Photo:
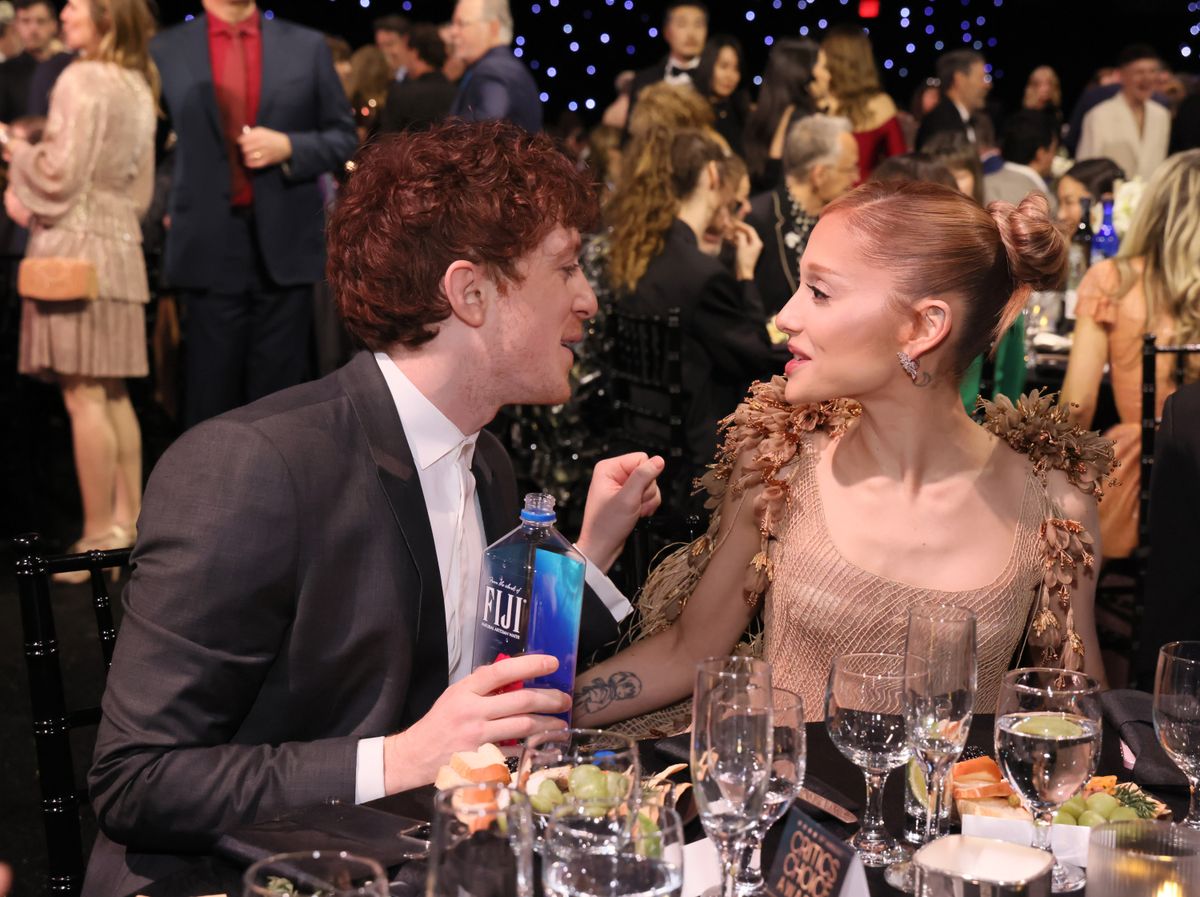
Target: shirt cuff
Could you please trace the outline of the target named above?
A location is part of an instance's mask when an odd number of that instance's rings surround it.
[[[355,786],[355,804],[361,804],[387,796],[384,781],[384,736],[359,739],[357,747]]]
[[[616,622],[620,622],[628,616],[633,610],[632,605],[619,589],[599,567],[585,557],[586,563],[585,581],[609,611]]]

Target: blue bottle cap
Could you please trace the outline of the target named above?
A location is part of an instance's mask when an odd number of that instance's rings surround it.
[[[552,496],[542,493],[528,493],[525,497],[525,504],[520,516],[522,521],[537,523],[552,523],[556,521],[556,514],[554,510],[555,501]]]

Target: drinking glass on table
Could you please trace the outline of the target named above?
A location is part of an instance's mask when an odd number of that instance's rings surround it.
[[[846,758],[863,770],[866,783],[865,808],[859,830],[850,842],[866,866],[881,867],[906,859],[909,853],[885,828],[882,816],[882,793],[888,776],[893,769],[904,764],[910,756],[903,699],[905,656],[899,654],[857,653],[837,656],[831,666],[826,693],[826,725],[832,742]]]
[[[587,807],[592,838],[605,839],[611,834],[627,839],[640,801],[641,788],[639,754],[636,742],[630,737],[597,729],[567,729],[549,731],[530,736],[525,743],[517,771],[518,788],[529,796],[537,838],[536,848],[542,850],[545,824],[550,814],[566,804]]]
[[[434,814],[426,883],[426,897],[532,897],[534,890],[531,813],[527,796],[517,789],[495,783],[481,783],[460,786],[438,792],[434,799]]]
[[[806,764],[805,712],[802,698],[796,693],[772,686],[773,748],[769,782],[761,813],[742,846],[737,881],[737,892],[740,897],[761,894],[764,884],[761,868],[754,861],[754,853],[761,848],[762,840],[773,825],[787,812],[803,783]]]
[[[1191,828],[1200,829],[1200,703],[1200,642],[1182,641],[1167,644],[1160,649],[1155,680],[1153,704],[1153,718],[1156,734],[1165,751],[1188,780],[1190,792],[1189,810],[1186,818],[1180,823]]]
[[[388,880],[382,868],[375,860],[342,851],[310,851],[274,855],[249,866],[243,877],[243,897],[278,897],[281,893],[298,897],[388,897]]]
[[[973,714],[977,674],[976,647],[976,617],[970,610],[948,605],[926,605],[910,609],[907,629],[904,669],[904,706],[908,739],[914,762],[920,764],[928,795],[922,844],[935,839],[939,830],[947,775],[964,748]],[[909,893],[916,887],[911,860],[889,866],[885,875],[887,883]]]
[[[995,724],[995,746],[1000,769],[1034,820],[1034,847],[1051,852],[1050,838],[1052,819],[1062,804],[1079,792],[1095,771],[1101,745],[1102,717],[1098,682],[1085,674],[1050,668],[1027,668],[1010,671],[1002,680]],[[1051,888],[1056,894],[1082,889],[1087,878],[1081,868],[1055,861]]]
[[[742,841],[751,834],[762,812],[769,785],[773,750],[771,667],[764,661],[747,657],[710,658],[698,664],[694,691],[691,755],[692,788],[705,832],[718,849],[722,868],[722,887],[705,893],[735,897],[737,862]]]
[[[632,838],[624,841],[613,840],[610,852],[594,852],[586,849],[587,841],[580,842],[575,826],[578,819],[576,812],[567,808],[551,815],[546,828],[543,873],[544,893],[556,897],[679,897],[682,889],[684,840],[682,822],[676,810],[659,807],[645,807],[636,814],[631,830]]]

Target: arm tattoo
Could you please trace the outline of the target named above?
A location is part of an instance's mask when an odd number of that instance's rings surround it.
[[[574,712],[591,713],[599,711],[616,701],[629,700],[638,696],[642,690],[642,683],[638,676],[631,672],[616,672],[606,680],[596,676],[590,683],[577,685],[575,692]]]

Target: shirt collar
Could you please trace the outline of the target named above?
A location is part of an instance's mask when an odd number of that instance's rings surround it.
[[[961,119],[964,123],[968,123],[971,119],[971,115],[970,111],[966,109],[967,108],[951,98],[952,103],[956,109]]]
[[[441,460],[467,446],[467,461],[471,462],[478,433],[466,436],[427,398],[419,390],[386,353],[377,351],[374,356],[386,381],[396,407],[415,462],[421,470],[427,470]]]
[[[246,36],[252,36],[257,35],[260,29],[259,14],[255,13],[241,22],[236,24],[227,22],[208,12],[206,17],[210,36],[216,34],[231,36],[236,33]]]
[[[1009,161],[1005,161],[1004,166],[1006,169],[1018,172],[1033,180],[1041,189],[1045,193],[1049,194],[1049,189],[1043,176],[1029,166],[1022,164]]]
[[[669,54],[666,67],[668,70],[674,68],[686,71],[690,71],[695,69],[699,66],[700,60],[699,56],[694,57],[690,62],[684,62]]]

